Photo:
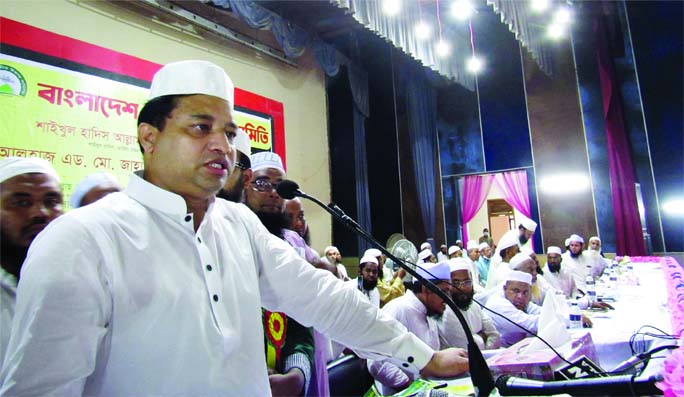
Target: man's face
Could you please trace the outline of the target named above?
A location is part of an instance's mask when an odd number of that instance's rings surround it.
[[[205,200],[213,197],[224,185],[228,175],[234,169],[235,153],[233,144],[236,128],[227,101],[216,97],[205,95],[193,95],[180,98],[176,107],[166,119],[164,130],[160,131],[149,124],[143,122],[138,128],[138,134],[145,153],[145,178],[152,183],[164,189],[179,194],[188,200]]]
[[[341,261],[341,255],[339,251],[335,249],[331,249],[326,252],[326,256],[328,260],[331,264],[335,264]]]
[[[581,253],[583,246],[583,244],[582,243],[573,241],[569,243],[569,248],[570,252],[574,255],[578,255]]]
[[[599,241],[594,239],[590,241],[590,248],[595,251],[599,251],[600,249],[600,243]]]
[[[451,289],[451,295],[454,302],[457,306],[463,310],[467,310],[472,302],[474,292],[471,278],[467,270],[458,270],[451,273],[451,280],[452,284]]]
[[[235,202],[242,202],[243,191],[249,187],[249,183],[252,176],[252,171],[248,168],[246,169],[238,168],[237,163],[232,172],[228,176],[223,188],[219,193],[219,197]],[[247,156],[240,152],[236,152],[236,158],[245,157]]]
[[[446,305],[442,298],[427,289],[427,288],[423,287],[426,292],[425,305],[426,306],[428,315],[437,316],[441,316],[444,312],[446,308]],[[448,297],[451,292],[451,287],[450,282],[442,280],[438,282],[436,279],[436,284],[438,288],[444,292]]]
[[[469,258],[473,261],[475,261],[479,260],[479,258],[480,254],[478,249],[474,248],[469,250],[468,253]]]
[[[276,186],[285,178],[285,174],[281,170],[274,168],[267,168],[254,171],[250,182],[250,186],[245,192],[246,205],[255,212],[261,212],[271,214],[278,214],[282,212],[283,208],[283,199],[279,196],[275,190]]]
[[[28,247],[39,232],[43,230],[47,224],[62,214],[62,205],[63,199],[59,184],[52,176],[40,173],[29,173],[15,176],[0,184],[0,228],[2,235],[2,243],[24,249]]]
[[[556,253],[549,253],[551,254],[547,254],[547,264],[550,271],[555,273],[559,272],[561,268],[562,256]]]
[[[517,270],[527,273],[531,275],[532,275],[532,282],[535,283],[537,278],[537,265],[534,260],[530,259],[528,259],[523,262],[523,263],[518,265]]]
[[[361,269],[361,275],[364,285],[364,289],[369,290],[373,288],[377,285],[378,275],[378,265],[374,263],[370,262],[366,262]]]
[[[480,254],[486,258],[491,258],[491,254],[492,252],[490,247],[487,247],[480,251]]]
[[[296,231],[299,235],[303,237],[306,233],[307,225],[304,213],[303,207],[300,200],[295,199],[285,201],[284,210],[288,215],[290,219],[290,229]]]
[[[440,248],[441,253],[446,254],[447,254],[447,247],[446,245],[442,245]]]
[[[521,310],[525,310],[531,298],[530,295],[530,286],[526,283],[518,281],[507,281],[504,287],[505,296],[517,309]]]
[[[520,245],[523,245],[532,237],[533,233],[532,231],[528,230],[523,227],[520,228],[520,233],[519,237]]]

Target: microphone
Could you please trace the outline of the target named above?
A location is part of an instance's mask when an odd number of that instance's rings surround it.
[[[464,316],[445,292],[440,289],[433,283],[427,280],[406,264],[404,260],[399,259],[391,253],[356,222],[334,203],[325,204],[316,198],[305,193],[300,190],[298,184],[290,180],[283,180],[276,188],[277,193],[284,199],[291,199],[297,196],[305,198],[312,201],[331,214],[333,218],[364,239],[383,253],[388,258],[392,260],[439,297],[453,310],[465,332],[468,342],[467,347],[471,380],[478,396],[488,396],[495,386],[495,382],[485,359],[475,341],[469,326]]]
[[[574,396],[595,396],[599,395],[612,396],[639,395],[646,395],[663,394],[654,384],[663,380],[662,375],[655,375],[645,378],[637,378],[631,375],[626,375],[558,381],[542,381],[513,377],[509,375],[502,375],[496,381],[496,386],[502,396],[517,396],[567,394]]]
[[[277,184],[276,191],[279,196],[283,198],[288,200],[292,199],[296,197],[303,197],[306,195],[299,189],[299,185],[295,182],[291,180],[284,180]]]

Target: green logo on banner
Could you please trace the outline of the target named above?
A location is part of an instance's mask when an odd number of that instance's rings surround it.
[[[25,96],[27,91],[27,86],[26,81],[21,73],[16,69],[8,65],[0,64],[0,94],[6,94],[18,96]]]

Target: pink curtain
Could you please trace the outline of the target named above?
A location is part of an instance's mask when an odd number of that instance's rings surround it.
[[[467,224],[470,220],[472,220],[484,203],[489,193],[493,179],[493,175],[475,175],[471,176],[465,176],[463,179],[463,193],[461,209],[462,231],[462,239],[464,243],[468,241]]]
[[[531,218],[531,213],[528,188],[527,177],[526,171],[522,170],[520,171],[516,171],[500,173],[495,175],[495,182],[503,194],[505,201],[518,211],[528,218]]]

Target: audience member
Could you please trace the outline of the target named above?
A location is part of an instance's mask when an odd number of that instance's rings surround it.
[[[36,237],[49,223],[62,214],[63,197],[60,188],[60,180],[55,170],[48,161],[38,158],[8,157],[0,161],[0,230],[1,234],[0,255],[0,369],[8,346],[15,309],[17,285],[20,279],[21,269],[30,245]]]
[[[490,245],[486,242],[481,242],[478,247],[480,255],[477,264],[481,284],[486,288],[487,284],[487,279],[490,263],[492,252]]]
[[[102,198],[111,193],[122,191],[122,188],[115,176],[106,172],[100,172],[98,173],[94,173],[87,176],[79,182],[71,196],[70,201],[71,208],[76,208],[90,204]]]
[[[484,228],[483,230],[483,234],[478,240],[478,244],[486,243],[489,247],[493,247],[494,243],[492,237],[490,236],[488,228]]]
[[[536,334],[540,312],[540,307],[530,301],[530,290],[532,282],[532,277],[530,274],[515,270],[507,272],[503,286],[503,294],[499,293],[493,294],[487,302],[486,307],[501,315],[492,315],[492,319],[496,328],[499,332],[501,336],[501,343],[503,347],[511,346],[529,335],[505,319],[510,320]]]
[[[449,259],[448,256],[447,246],[444,244],[442,244],[438,253],[437,254],[437,261],[439,262],[444,261]]]
[[[519,244],[519,240],[517,234],[506,233],[498,243],[497,248],[499,259],[498,263],[494,263],[494,258],[492,258],[488,275],[487,290],[498,288],[499,283],[506,280],[506,274],[510,271],[509,264],[510,259],[520,251]]]
[[[414,289],[406,292],[406,294],[388,303],[382,310],[406,326],[409,331],[414,334],[435,350],[439,349],[440,345],[436,319],[445,312],[445,303],[440,297],[419,283],[414,283]],[[408,372],[401,366],[386,360],[368,360],[369,371],[376,381],[376,385],[382,395],[391,395],[406,388],[416,379],[414,374]],[[432,281],[446,294],[450,294],[450,276],[449,265],[446,261],[438,263],[425,263],[416,271],[427,279]],[[457,368],[463,371],[467,370],[467,365],[462,365]],[[467,356],[466,350],[459,349],[463,357]]]
[[[479,293],[484,291],[484,287],[480,280],[478,266],[477,264],[479,260],[480,255],[478,243],[473,240],[469,240],[466,245],[467,253],[466,262],[468,262],[471,267],[471,273],[473,280],[473,286],[475,293]]]
[[[341,280],[346,281],[350,280],[345,266],[342,261],[342,257],[340,252],[338,248],[334,246],[327,246],[324,251],[324,256],[320,259],[326,259],[331,265],[336,267],[338,276]]]
[[[305,263],[288,244],[269,233],[247,207],[215,198],[234,166],[233,84],[221,68],[205,61],[180,61],[162,67],[153,77],[149,102],[139,111],[138,134],[145,169],[131,176],[127,189],[59,217],[34,240],[22,270],[13,327],[2,373],[1,395],[157,395],[234,395],[265,396],[271,394],[264,355],[261,307],[284,311],[303,322],[325,330],[337,340],[374,359],[390,359],[426,377],[449,377],[463,373],[468,363],[459,350],[434,351],[399,324],[378,311],[357,292],[349,290],[340,280]]]
[[[431,250],[421,250],[418,255],[419,263],[437,263],[436,257],[434,255]]]
[[[379,276],[379,281],[377,286],[380,297],[380,306],[383,306],[392,300],[403,295],[405,292],[405,288],[403,281],[407,274],[405,270],[401,268],[396,271],[385,266],[386,258],[378,249],[373,248],[366,250],[363,256],[371,256],[376,258],[378,262]]]
[[[453,301],[466,320],[476,343],[480,349],[496,349],[500,347],[500,336],[491,318],[482,310],[478,304],[473,304],[474,289],[469,265],[462,259],[449,259],[451,282],[451,296]],[[448,305],[444,314],[438,322],[440,344],[441,348],[452,347],[467,348],[467,337],[456,315]]]
[[[310,245],[310,231],[305,216],[302,201],[297,197],[289,200],[285,200],[283,210],[289,222],[289,229],[296,232],[303,238],[307,245]]]
[[[377,258],[368,255],[361,258],[359,262],[358,275],[357,279],[346,282],[363,293],[373,305],[379,308],[380,306],[380,294],[377,288],[379,280],[378,276],[379,272],[378,267],[379,266]]]
[[[234,143],[236,156],[234,167],[228,176],[223,188],[219,193],[218,197],[237,203],[244,202],[244,191],[249,188],[252,175],[250,156],[251,156],[251,144],[249,136],[241,128],[236,128],[236,135],[234,139]]]
[[[458,246],[454,245],[454,246],[449,247],[448,252],[449,259],[458,258],[456,257],[461,257],[462,251]]]
[[[586,286],[586,277],[590,275],[593,277],[597,277],[601,275],[607,264],[600,257],[584,251],[584,241],[582,237],[576,234],[572,234],[567,240],[569,249],[563,255],[563,264],[571,273],[578,288],[583,290]]]

